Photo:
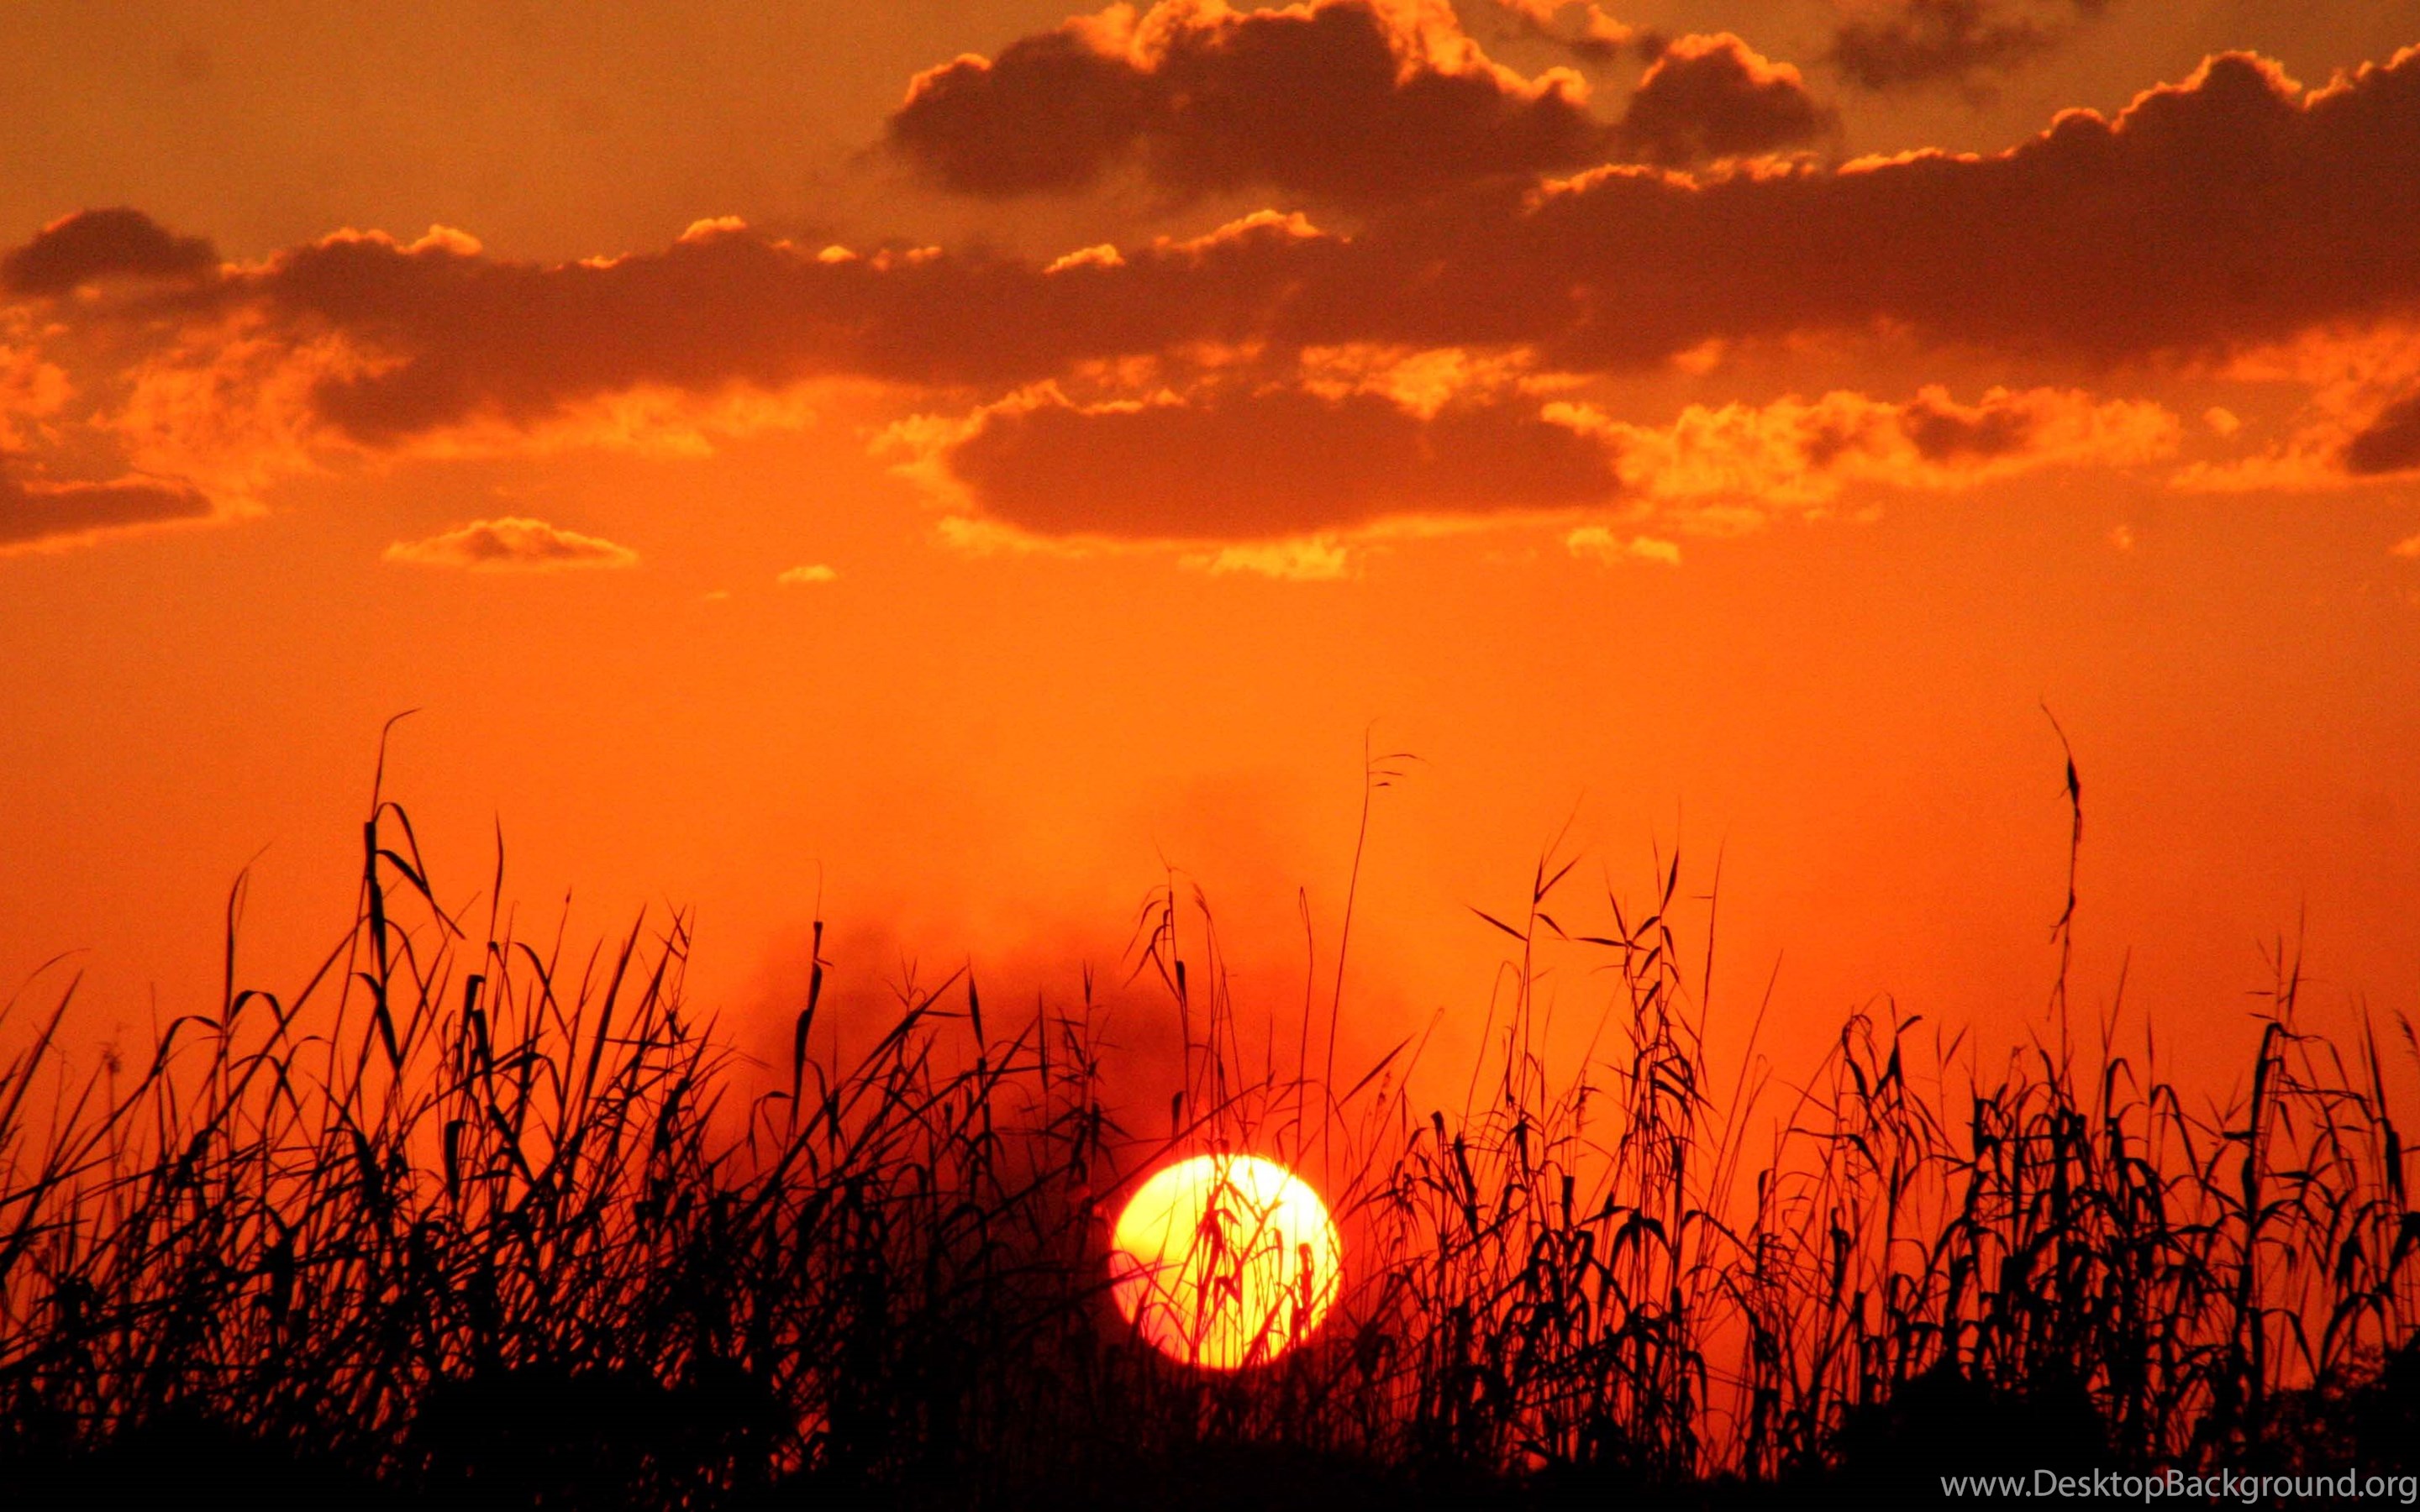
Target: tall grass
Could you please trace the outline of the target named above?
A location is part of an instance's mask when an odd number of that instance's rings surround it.
[[[2200,1104],[2105,1019],[2075,1030],[2061,988],[2035,1042],[1992,1062],[1888,1009],[1853,1014],[1819,1062],[1785,1076],[1747,1047],[1719,1068],[1708,1051],[1711,918],[1687,943],[1679,857],[1660,857],[1644,903],[1580,899],[1569,862],[1542,863],[1516,917],[1480,916],[1512,954],[1470,1067],[1333,1066],[1344,981],[1307,988],[1293,1066],[1251,1058],[1205,915],[1166,889],[1144,910],[1136,956],[1184,1026],[1187,1088],[1164,1112],[1112,1105],[1094,995],[1004,1013],[965,975],[903,992],[896,1018],[845,1057],[824,1033],[822,936],[782,1066],[747,1066],[682,995],[688,922],[675,915],[582,952],[442,903],[403,810],[380,800],[365,825],[358,917],[318,971],[288,996],[236,987],[232,956],[218,1011],[170,1023],[141,1068],[66,1066],[55,1042],[74,990],[0,1016],[17,1049],[0,1067],[0,1475],[88,1487],[143,1458],[398,1504],[628,1507],[808,1504],[852,1496],[914,1504],[1218,1504],[1230,1484],[1521,1500],[1614,1487],[1684,1500],[1998,1467],[2408,1463],[2419,1230],[2376,1035],[2340,1044],[2300,1028],[2301,969],[2281,944],[2244,1094]],[[1311,1342],[1242,1373],[1188,1371],[1137,1342],[1109,1304],[1104,1236],[1123,1192],[1168,1153],[1212,1148],[1267,1152],[1313,1176],[1346,1231],[1344,1293]],[[1571,1043],[1575,997],[1599,1018],[1589,1048],[1559,1069],[1549,1046]]]

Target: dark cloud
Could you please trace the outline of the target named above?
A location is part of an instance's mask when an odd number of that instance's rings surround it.
[[[1053,32],[1018,39],[993,61],[970,54],[920,74],[888,125],[888,142],[946,188],[958,193],[994,198],[1088,187],[1129,151],[1142,135],[1153,103],[1142,71],[1122,54],[1105,51],[1072,23]]]
[[[210,243],[198,238],[176,236],[141,212],[128,208],[82,210],[54,222],[0,261],[0,280],[10,292],[26,295],[57,294],[96,279],[117,277],[162,279],[189,277],[210,270],[218,261]]]
[[[1624,114],[1620,137],[1628,154],[1648,162],[1677,165],[1706,160],[1763,154],[1808,144],[1834,128],[1834,116],[1812,98],[1796,68],[1765,60],[1730,34],[1682,37],[1668,43],[1646,71]]]
[[[1305,8],[1236,13],[1208,0],[1170,0],[1138,22],[1123,10],[1078,18],[1013,43],[992,61],[970,55],[921,74],[889,126],[889,144],[950,190],[989,198],[1083,189],[1130,162],[1157,189],[1180,196],[1265,188],[1350,208],[1376,208],[1495,178],[1526,178],[1621,160],[1678,164],[1805,145],[1830,125],[1795,69],[1763,59],[1729,34],[1652,39],[1652,47],[1590,6],[1577,32],[1566,34],[1549,8],[1515,7],[1509,14],[1564,45],[1639,50],[1651,64],[1622,121],[1606,123],[1590,112],[1585,83],[1565,69],[1528,79],[1489,61],[1446,8],[1415,0],[1318,0]]]
[[[211,513],[210,500],[194,488],[176,481],[131,478],[101,482],[61,483],[23,482],[0,472],[0,548],[26,546],[55,538],[81,536],[95,532],[203,517]]]
[[[2006,402],[1965,409],[1927,395],[1906,409],[1900,424],[1916,450],[1926,462],[1986,461],[2021,453],[2037,440],[2044,424],[2040,411]]]
[[[1890,91],[1947,83],[1972,85],[1987,75],[2008,71],[2062,45],[2083,23],[2105,10],[2108,0],[1904,0],[1883,13],[1855,16],[1836,31],[1829,60],[1847,80],[1869,90]]]
[[[940,454],[949,471],[976,496],[986,516],[1039,534],[1186,540],[1249,540],[1358,525],[1393,515],[1469,515],[1602,503],[1619,486],[1606,448],[1567,427],[1543,421],[1536,402],[1457,405],[1425,418],[1377,393],[1329,397],[1280,390],[1221,399],[1087,408],[1057,400],[994,407]]]
[[[2420,469],[2420,393],[2411,394],[2390,405],[2346,444],[2343,460],[2347,471],[2357,475],[2372,475]]]
[[[925,385],[1005,384],[1050,375],[1089,357],[1158,351],[1196,341],[1249,341],[1267,329],[1273,293],[1344,250],[1290,219],[1264,215],[1199,240],[1168,243],[1052,270],[976,255],[816,253],[730,228],[688,236],[664,252],[595,263],[545,266],[497,261],[439,238],[406,246],[384,238],[347,236],[294,250],[212,293],[204,309],[243,304],[268,311],[300,341],[334,334],[380,355],[379,363],[334,366],[311,388],[316,419],[363,444],[389,446],[441,428],[482,421],[534,426],[583,401],[647,386],[706,395],[740,385],[766,390],[825,375],[851,375]]]
[[[1996,155],[1915,153],[1892,160],[1691,179],[1608,169],[1537,196],[1469,196],[1449,210],[1386,222],[1353,244],[1352,309],[1296,300],[1295,317],[1332,341],[1330,319],[1413,345],[1528,342],[1557,364],[1595,370],[1665,358],[1711,339],[1896,327],[1920,340],[2102,362],[2163,351],[2211,351],[2284,336],[2328,319],[2373,317],[2420,303],[2420,199],[2388,188],[2420,180],[2420,49],[2304,99],[2269,63],[2242,54],[2215,56],[2187,83],[2148,91],[2115,120],[2071,111],[2037,138]]]
[[[959,255],[821,255],[736,230],[691,237],[660,254],[554,268],[503,262],[451,246],[349,237],[290,252],[209,295],[273,311],[299,337],[333,331],[380,355],[381,364],[330,375],[316,393],[322,422],[379,445],[476,418],[533,424],[579,400],[652,384],[697,393],[839,373],[927,384],[1012,384],[1063,374],[1084,361],[1180,353],[1203,343],[1281,351],[1307,345],[1523,346],[1571,370],[1621,370],[1722,339],[1892,325],[1928,341],[2101,361],[2274,339],[2322,321],[2411,310],[2420,300],[2420,198],[2385,189],[2420,180],[2420,50],[2303,100],[2263,61],[2224,54],[2185,84],[2149,91],[2114,121],[2077,111],[2014,150],[1689,178],[1639,170],[1602,170],[1548,191],[1493,187],[1383,218],[1352,239],[1321,233],[1299,220],[1264,215],[1206,239],[1089,255],[1056,267]]]
[[[1587,108],[1585,84],[1565,70],[1529,80],[1489,62],[1444,6],[1415,0],[1318,0],[1303,8],[1237,12],[1208,0],[1169,0],[1138,22],[1116,10],[1015,41],[992,61],[970,55],[920,74],[889,126],[889,143],[952,191],[988,197],[1085,188],[1122,162],[1138,161],[1153,183],[1175,194],[1272,187],[1347,207],[1385,204],[1497,175],[1532,175],[1605,161],[1612,134]]]
[[[922,430],[907,459],[920,471],[937,463],[981,517],[1039,536],[1196,542],[1266,542],[1327,536],[1394,517],[1469,519],[1508,513],[1569,511],[1623,501],[1637,522],[1683,532],[1745,530],[1781,514],[1821,512],[1853,486],[1951,492],[2051,467],[2136,467],[2173,455],[2179,424],[2158,404],[2102,400],[2077,390],[1987,391],[1971,406],[1930,386],[1903,403],[1847,391],[1756,406],[1690,407],[1668,426],[1635,425],[1569,400],[1545,400],[1497,377],[1477,376],[1450,399],[1436,385],[1434,409],[1409,403],[1400,381],[1357,391],[1275,387],[1198,399],[1078,405],[1048,389],[983,409],[954,435]],[[1292,577],[1342,576],[1348,563],[1332,547],[1326,555],[1230,553],[1226,565]]]
[[[2316,329],[2420,313],[2420,197],[2397,191],[2420,179],[2420,49],[2305,97],[2257,57],[2220,55],[2185,83],[2148,91],[2116,119],[2072,111],[2010,151],[1685,176],[1640,168],[1602,168],[1568,180],[1490,183],[1392,208],[1350,237],[1265,213],[1195,240],[1086,250],[1051,265],[923,249],[862,255],[791,245],[729,224],[700,228],[659,253],[555,266],[498,260],[459,238],[334,237],[184,289],[125,289],[73,315],[81,322],[130,317],[105,347],[124,353],[146,442],[269,435],[396,447],[476,425],[501,437],[581,423],[589,406],[637,391],[700,404],[827,377],[862,377],[946,393],[962,409],[1050,378],[1088,394],[1249,382],[1288,384],[1307,348],[1514,351],[1538,369],[1612,374],[1730,340],[1888,330],[1901,342],[2101,364],[2162,353],[2212,355]],[[1218,434],[1249,449],[1248,414],[1321,455],[1314,434],[1352,434],[1398,497],[1454,498],[1451,459],[1416,465],[1419,437],[1450,433],[1452,410],[1421,424],[1347,402],[1227,398],[1131,418],[1006,414],[964,457],[1037,522],[1056,505],[1019,478],[1057,478],[1054,445],[1071,436],[1156,438],[1133,455],[1136,469]],[[1223,503],[1172,476],[1167,529],[1225,510],[1249,524],[1251,493]],[[2003,439],[1949,420],[1910,432],[1926,451],[1984,453]],[[1532,435],[1502,465],[1559,479],[1552,438]],[[2384,419],[2346,463],[2378,467],[2402,434]],[[1336,517],[1390,506],[1340,480]],[[1101,377],[1140,363],[1142,390]],[[295,413],[221,412],[283,403]]]

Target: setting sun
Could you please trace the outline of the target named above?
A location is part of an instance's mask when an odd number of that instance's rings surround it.
[[[1171,1165],[1142,1184],[1121,1213],[1113,1235],[1109,1260],[1117,1306],[1146,1340],[1173,1359],[1209,1368],[1231,1369],[1268,1361],[1308,1336],[1326,1313],[1336,1293],[1342,1246],[1321,1197],[1283,1165],[1254,1156],[1204,1156]]]

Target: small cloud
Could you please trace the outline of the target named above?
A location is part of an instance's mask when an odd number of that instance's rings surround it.
[[[2130,552],[2135,548],[2137,538],[2131,525],[2122,522],[2109,531],[2108,539],[2113,547],[2120,552]]]
[[[172,279],[197,277],[216,266],[216,254],[208,240],[176,235],[141,212],[126,208],[80,210],[50,224],[28,242],[0,257],[0,283],[14,292],[31,295],[63,295],[83,283],[103,278]]]
[[[1047,265],[1044,270],[1046,275],[1063,272],[1073,269],[1091,267],[1108,269],[1119,269],[1126,266],[1125,258],[1113,244],[1103,243],[1085,247],[1061,256]]]
[[[703,601],[708,603],[721,603],[729,601],[733,596],[733,592],[725,587],[706,591],[702,596]]]
[[[1286,581],[1338,581],[1357,576],[1357,563],[1347,548],[1325,537],[1225,548],[1214,553],[1188,554],[1180,558],[1180,566],[1213,576],[1247,573]]]
[[[213,509],[209,499],[198,490],[179,481],[132,476],[105,482],[24,483],[0,471],[0,554],[91,539],[99,534],[208,517]]]
[[[1674,353],[1669,360],[1675,368],[1693,378],[1705,378],[1721,365],[1727,351],[1727,344],[1721,337],[1710,338],[1695,347]]]
[[[1810,143],[1833,128],[1834,115],[1808,93],[1797,68],[1762,57],[1733,34],[1687,35],[1671,42],[1644,73],[1622,118],[1621,138],[1628,149],[1646,161],[1678,166],[1694,161],[1760,154]]]
[[[2234,413],[2226,408],[2213,406],[2205,411],[2203,418],[2205,424],[2214,434],[2223,438],[2231,438],[2242,428],[2242,421]]]
[[[1677,567],[1682,562],[1681,548],[1673,541],[1643,535],[1634,535],[1624,541],[1605,526],[1583,526],[1574,530],[1565,536],[1565,547],[1575,557],[1590,557],[1608,565],[1626,561],[1644,562]]]
[[[1870,8],[1851,14],[1836,32],[1831,59],[1846,79],[1870,91],[1904,90],[1947,84],[1973,90],[2061,47],[2105,9],[2110,0],[1896,0],[1877,12]]]
[[[819,563],[792,567],[777,575],[775,581],[779,586],[811,586],[830,583],[837,580],[839,575],[834,567]]]
[[[2389,548],[2389,554],[2407,559],[2420,559],[2420,534],[2415,534],[2400,541]]]
[[[976,507],[986,519],[1038,536],[1231,545],[1320,539],[1391,518],[1466,516],[1602,503],[1619,488],[1603,443],[1541,413],[1539,404],[1484,396],[1464,404],[1443,402],[1462,379],[1451,373],[1398,372],[1362,377],[1405,393],[1363,392],[1338,373],[1326,374],[1301,388],[1266,387],[1248,393],[1203,391],[1083,406],[1046,385],[985,407],[963,423],[900,434],[892,450],[912,472]]]
[[[423,540],[392,544],[382,555],[385,561],[481,571],[544,571],[573,568],[627,568],[638,564],[637,552],[606,540],[564,530],[539,520],[518,517],[505,517],[475,521]]]
[[[749,229],[747,222],[735,214],[717,217],[698,219],[691,222],[678,239],[681,242],[690,243],[709,240],[719,236],[745,234]]]

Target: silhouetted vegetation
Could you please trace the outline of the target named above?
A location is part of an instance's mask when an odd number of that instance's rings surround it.
[[[2281,949],[2245,1095],[2204,1108],[2097,1022],[2076,1046],[2062,980],[2039,1041],[1994,1066],[1891,1012],[1852,1014],[1822,1062],[1785,1080],[1745,1053],[1718,1087],[1704,1044],[1706,949],[1683,950],[1680,861],[1662,857],[1644,905],[1578,900],[1570,865],[1542,865],[1520,917],[1482,917],[1512,953],[1459,1107],[1419,1104],[1405,1089],[1416,1043],[1372,1068],[1332,1067],[1342,986],[1306,998],[1292,1072],[1249,1063],[1215,956],[1188,970],[1172,888],[1147,909],[1138,949],[1185,1026],[1187,1089],[1146,1134],[1107,1100],[1092,995],[1005,1015],[965,976],[905,994],[894,1022],[844,1058],[826,1031],[820,952],[782,1066],[745,1066],[681,995],[690,935],[679,918],[582,954],[442,905],[403,811],[380,802],[365,826],[359,917],[315,978],[287,996],[227,984],[216,1013],[169,1023],[146,1065],[69,1069],[53,1044],[74,991],[0,1020],[18,1046],[0,1069],[0,1476],[13,1505],[86,1504],[164,1473],[191,1504],[216,1487],[250,1504],[538,1507],[1599,1505],[1726,1505],[1824,1492],[1936,1491],[1936,1473],[2174,1465],[2397,1470],[2420,1456],[2412,1256],[2420,1238],[2376,1037],[2341,1046],[2297,1028],[2298,966]],[[1346,1291],[1318,1336],[1266,1366],[1226,1376],[1184,1370],[1136,1342],[1108,1304],[1101,1236],[1123,1191],[1174,1148],[1269,1152],[1312,1176],[1346,1229]],[[1553,980],[1604,1022],[1567,1074],[1548,1064]]]

